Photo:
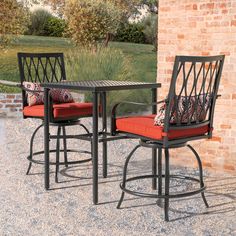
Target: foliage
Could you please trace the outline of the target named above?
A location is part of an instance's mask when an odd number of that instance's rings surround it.
[[[154,45],[156,49],[157,43],[157,15],[155,14],[149,14],[142,22],[143,28],[143,32],[145,35],[146,42]]]
[[[137,14],[138,14],[138,8],[140,7],[141,1],[142,0],[107,0],[111,2],[115,5],[115,6],[121,10],[122,14],[122,23],[126,23],[131,16]]]
[[[70,0],[66,5],[65,12],[65,16],[68,23],[68,30],[72,37],[72,38],[76,43],[78,45],[86,46],[91,45],[95,45],[98,40],[105,38],[107,33],[115,33],[119,24],[121,16],[119,9],[116,8],[115,5],[108,2],[104,2],[103,0]]]
[[[85,48],[80,48],[74,49],[73,49],[66,53],[66,68],[68,76],[67,77],[71,80],[128,80],[132,75],[132,69],[131,65],[129,61],[119,49],[103,48],[95,52],[93,50]]]
[[[27,18],[28,14],[27,8],[20,2],[16,0],[1,0],[0,3],[0,10],[1,8],[0,17],[0,48],[3,48],[7,46],[14,38],[16,36],[22,33],[25,29],[27,22]]]
[[[115,40],[121,42],[141,43],[145,43],[145,36],[143,32],[143,26],[137,23],[127,23],[125,24],[121,24],[119,28],[115,37]]]
[[[88,46],[90,44],[94,45],[98,40],[106,38],[104,45],[107,46],[109,41],[112,37],[112,34],[116,33],[117,28],[119,27],[120,23],[126,24],[130,16],[134,15],[139,13],[138,9],[142,4],[142,0],[75,0],[44,0],[47,4],[49,3],[58,14],[62,16],[63,15],[68,22],[69,30],[70,34],[72,38],[77,44],[84,45]]]
[[[137,13],[137,8],[139,7],[142,0],[105,0],[104,3],[104,4],[108,3],[113,5],[121,11],[122,11],[122,16],[125,21],[133,14]],[[42,1],[46,4],[50,4],[53,8],[58,14],[63,15],[64,13],[64,9],[65,9],[67,5],[71,0],[44,0]],[[97,0],[93,0],[94,2]]]
[[[68,2],[71,0],[41,0],[44,4],[47,4],[51,5],[52,9],[60,16],[63,16],[64,14],[64,13],[66,2]]]
[[[89,49],[85,49],[81,48],[81,49],[74,50],[74,49],[66,53],[66,64],[67,78],[74,81],[81,80],[115,80],[130,81],[137,76],[129,59],[125,56],[121,50],[109,48],[103,48],[95,52]],[[135,93],[131,91],[121,91],[117,92],[113,92],[112,95],[108,97],[108,112],[116,101],[117,102],[125,100],[130,100],[134,99],[139,101],[144,99],[143,92]],[[133,112],[139,108],[129,107],[125,106],[120,112]],[[90,101],[92,100],[91,93],[88,93],[85,98]]]
[[[149,11],[149,12],[153,14],[153,13],[156,14],[158,13],[158,10],[159,0],[141,0],[140,2],[141,6],[142,4],[147,6]]]
[[[46,36],[61,37],[62,37],[65,30],[66,26],[65,20],[64,20],[56,17],[53,17],[49,18],[45,25],[44,29],[45,33]]]
[[[39,9],[34,11],[31,15],[30,19],[30,23],[28,27],[28,30],[24,33],[30,35],[45,36],[62,37],[65,30],[66,26],[65,20],[59,18],[54,16],[49,12],[43,9]]]
[[[157,15],[152,13],[153,14],[150,14],[141,21],[142,22],[136,23],[131,23],[121,24],[118,30],[116,35],[115,40],[121,42],[144,43],[153,44],[156,50],[157,42]]]
[[[50,14],[47,10],[41,9],[37,9],[31,14],[30,19],[30,24],[28,27],[28,29],[27,34],[32,35],[42,36],[46,36],[45,27],[48,21],[53,17],[51,13]]]

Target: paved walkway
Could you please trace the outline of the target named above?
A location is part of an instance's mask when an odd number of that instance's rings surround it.
[[[39,123],[34,121],[20,119],[0,119],[0,220],[0,236],[9,235],[13,236],[20,235],[38,235],[42,236],[69,235],[154,235],[236,235],[236,174],[205,172],[206,183],[208,187],[206,196],[211,207],[206,209],[199,194],[186,199],[171,200],[170,205],[171,209],[170,216],[171,222],[166,223],[163,219],[163,209],[157,206],[154,199],[139,199],[135,197],[126,195],[121,211],[116,209],[117,202],[120,196],[119,183],[121,179],[122,168],[125,157],[135,144],[135,140],[131,142],[123,141],[109,143],[109,178],[104,179],[100,176],[99,193],[99,200],[100,204],[96,206],[92,205],[91,190],[91,164],[89,163],[67,168],[62,167],[58,184],[54,183],[54,168],[52,168],[51,178],[52,190],[46,192],[43,187],[42,165],[33,165],[31,176],[24,175],[28,164],[26,158],[29,148],[29,138],[33,128]],[[150,152],[146,149],[140,149],[135,156],[130,166],[129,174],[150,172],[151,167]],[[171,170],[175,173],[189,173],[197,176],[197,170],[176,167],[171,159],[172,163]],[[89,150],[88,142],[74,141],[68,144]],[[42,130],[37,138],[36,147],[37,151],[43,147]],[[181,190],[183,185],[176,181],[171,183],[175,190]],[[144,190],[150,190],[151,182],[146,180],[142,184]],[[131,183],[135,188],[140,190],[140,183]],[[191,183],[186,183],[186,188],[192,188]],[[87,125],[91,125],[91,120],[86,120]],[[79,131],[72,128],[70,132]],[[72,154],[69,158],[76,158]]]

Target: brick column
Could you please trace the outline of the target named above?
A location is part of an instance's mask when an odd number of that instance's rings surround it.
[[[168,89],[173,66],[173,62],[175,55],[207,55],[226,54],[226,59],[219,93],[223,95],[217,102],[215,116],[214,129],[214,137],[212,141],[204,141],[196,142],[195,147],[199,150],[202,157],[204,165],[212,168],[221,169],[236,170],[236,0],[219,0],[215,1],[209,0],[159,0],[158,58],[158,76],[157,80],[163,84],[161,96],[165,97]],[[186,162],[186,159],[181,158]]]

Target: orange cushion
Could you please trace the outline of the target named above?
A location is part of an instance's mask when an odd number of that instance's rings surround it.
[[[117,118],[116,121],[116,127],[117,131],[121,131],[133,134],[138,135],[157,140],[162,140],[164,136],[166,136],[164,132],[163,131],[163,126],[156,126],[154,125],[154,121],[155,115],[147,115],[145,116],[137,116],[131,117]],[[209,131],[208,125],[207,125],[197,128],[190,128],[179,130],[170,130],[167,135],[169,139],[174,139],[188,137],[200,135],[203,135]]]
[[[92,103],[63,103],[61,104],[54,104],[53,107],[53,115],[55,119],[60,118],[67,118],[74,117],[87,116],[92,115],[92,107],[93,107]],[[33,117],[43,117],[44,115],[44,105],[36,105],[34,106],[28,106],[24,107],[23,112],[24,116]]]

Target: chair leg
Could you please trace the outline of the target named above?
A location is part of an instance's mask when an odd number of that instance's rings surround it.
[[[88,135],[90,133],[88,129],[85,125],[81,124],[80,125],[83,129],[84,127],[84,129]],[[92,139],[90,143],[91,147],[91,157],[93,156],[92,151]],[[92,162],[93,162],[93,158],[92,157]]]
[[[154,148],[152,148],[152,173],[153,175],[157,175],[157,150]],[[152,189],[155,190],[157,189],[157,179],[158,178],[154,177],[152,179]]]
[[[121,185],[124,189],[126,185],[127,170],[128,164],[132,156],[135,152],[140,146],[141,145],[137,145],[130,153],[127,157],[125,163],[123,171],[123,178],[122,185]],[[117,207],[117,209],[119,209],[123,201],[125,192],[122,189],[122,193],[119,201]]]
[[[41,125],[37,127],[31,137],[30,144],[30,158],[32,161],[33,157],[33,144],[35,136],[38,131],[42,126],[43,128],[43,124],[41,124]],[[28,175],[30,171],[32,166],[32,162],[29,162],[29,165],[27,170],[26,175]]]
[[[169,188],[170,178],[169,174],[170,176],[169,165],[169,150],[167,149],[165,149],[165,200],[164,207],[165,217],[165,221],[169,221]]]
[[[187,146],[194,154],[196,158],[198,163],[199,171],[200,187],[202,188],[204,185],[203,176],[203,172],[202,163],[200,157],[196,151],[192,146],[188,144]],[[209,207],[209,205],[206,199],[204,192],[201,192],[201,195],[204,203],[207,208]]]
[[[158,195],[162,195],[162,150],[160,147],[158,150]]]
[[[64,153],[64,157],[65,167],[68,167],[68,163],[67,152],[67,146],[66,133],[66,129],[63,125],[62,129],[63,133],[63,139]]]
[[[55,182],[58,183],[58,174],[59,170],[60,154],[60,136],[59,138],[61,131],[61,126],[58,126],[57,136],[56,149],[56,163],[55,178]]]

